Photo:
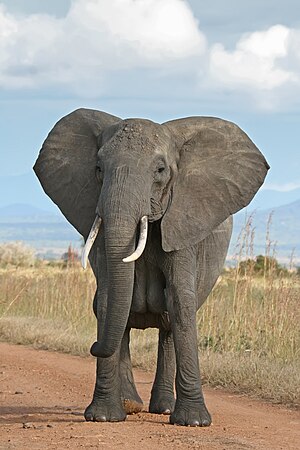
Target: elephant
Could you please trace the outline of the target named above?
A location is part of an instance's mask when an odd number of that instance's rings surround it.
[[[84,413],[86,421],[124,421],[127,413],[139,411],[144,406],[134,384],[129,348],[130,328],[159,328],[157,364],[149,408],[150,413],[169,414],[171,424],[191,426],[210,426],[211,417],[205,404],[201,385],[197,341],[196,312],[208,296],[222,271],[232,231],[232,215],[249,204],[264,180],[269,167],[264,157],[247,135],[234,123],[218,118],[197,116],[173,120],[160,124],[147,119],[134,118],[124,119],[96,110],[80,108],[63,117],[50,132],[44,143],[34,166],[34,170],[44,190],[60,209],[63,214],[86,240],[82,258],[84,268],[89,260],[97,282],[93,305],[97,321],[97,339],[91,348],[91,354],[97,358],[96,380],[93,398]]]

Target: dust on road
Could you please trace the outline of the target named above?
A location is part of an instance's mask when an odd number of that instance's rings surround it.
[[[153,375],[135,370],[135,378],[138,390],[145,403],[145,412],[130,416],[123,423],[95,423],[85,422],[83,416],[84,409],[91,399],[95,374],[95,360],[56,353],[36,350],[30,348],[0,343],[0,449],[36,449],[40,450],[89,448],[94,449],[140,449],[144,450],[171,449],[239,450],[254,449],[272,450],[279,449],[300,449],[300,413],[240,396],[230,394],[220,390],[205,389],[206,400],[213,417],[213,425],[208,428],[190,428],[169,425],[167,416],[146,413]]]

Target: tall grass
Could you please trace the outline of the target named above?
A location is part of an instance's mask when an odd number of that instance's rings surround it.
[[[25,269],[17,268],[0,269],[0,338],[10,340],[16,343],[25,344],[29,343],[39,347],[80,354],[87,353],[90,345],[95,336],[96,323],[92,310],[92,301],[95,290],[95,280],[91,271],[81,271],[77,264],[69,267],[62,265],[42,265],[37,268]]]
[[[258,275],[252,262],[253,234],[250,217],[241,235],[238,250],[236,268],[224,272],[207,301],[198,313],[198,342],[203,380],[213,386],[222,386],[241,392],[245,392],[288,405],[299,406],[300,401],[299,322],[300,277],[295,273],[280,271],[270,256],[272,246],[267,239],[266,252],[262,272]],[[53,267],[42,265],[38,268],[12,268],[0,269],[0,339],[23,344],[32,344],[38,347],[86,355],[96,335],[96,322],[92,310],[92,301],[95,289],[95,279],[90,269],[84,272],[76,264],[68,267],[62,265]],[[134,365],[153,370],[156,357],[157,330],[144,331],[132,330],[131,348]],[[250,257],[250,264],[242,266],[241,261]]]
[[[300,279],[292,276],[279,276],[275,279],[272,274],[265,278],[245,276],[237,276],[233,273],[223,276],[213,291],[209,299],[198,314],[199,338],[199,347],[221,352],[254,352],[258,356],[265,356],[292,362],[299,354],[299,326],[300,320],[299,311]]]

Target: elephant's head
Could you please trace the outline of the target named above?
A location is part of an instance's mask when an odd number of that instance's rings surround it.
[[[147,222],[160,221],[162,249],[169,252],[193,245],[205,238],[211,231],[228,217],[249,203],[263,182],[269,167],[262,155],[245,133],[232,123],[215,118],[197,117],[175,120],[161,125],[148,120],[136,119],[123,120],[99,111],[79,109],[60,120],[47,137],[34,168],[46,192],[59,207],[68,220],[87,240],[84,255],[84,261],[99,231],[104,235],[107,269],[108,293],[108,304],[104,327],[103,339],[98,350],[98,356],[111,356],[119,345],[127,323],[132,298],[134,278],[134,260],[141,255],[146,240]],[[136,250],[137,235],[141,236]]]

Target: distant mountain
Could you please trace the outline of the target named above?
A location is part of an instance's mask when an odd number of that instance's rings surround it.
[[[45,194],[37,178],[33,171],[18,175],[4,175],[0,176],[0,190],[1,194],[0,199],[0,207],[4,207],[8,205],[17,204],[30,204],[37,208],[53,213],[57,212],[57,208]]]
[[[59,258],[67,249],[70,244],[75,248],[79,248],[82,242],[82,238],[72,226],[67,221],[58,210],[55,214],[40,209],[28,204],[14,204],[0,208],[0,242],[15,241],[22,241],[35,248],[37,253],[40,257],[53,258]]]
[[[271,246],[280,260],[288,262],[293,252],[296,260],[300,262],[300,198],[297,201],[274,208],[270,208],[263,210],[253,210],[250,206],[247,210],[243,210],[234,216],[234,230],[229,253],[232,255],[237,252],[235,248],[239,234],[245,225],[247,218],[251,217],[251,227],[254,231],[254,244],[253,253],[256,255],[262,253],[264,255],[268,238],[271,243]],[[266,236],[269,232],[269,237]]]
[[[247,208],[251,210],[256,209],[260,210],[265,209],[275,208],[295,202],[300,198],[300,189],[295,189],[288,191],[278,191],[267,189],[261,188],[255,196],[250,204],[251,205]]]

